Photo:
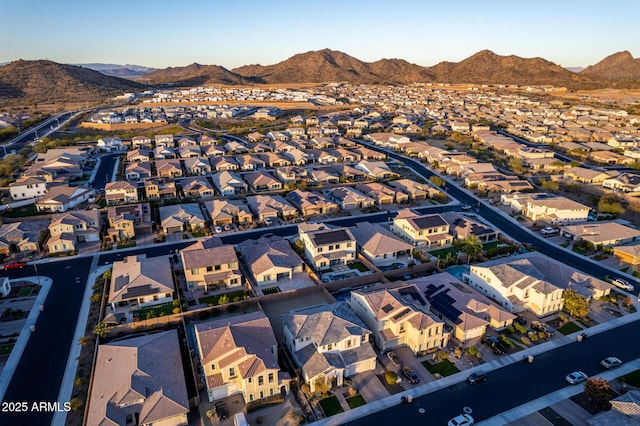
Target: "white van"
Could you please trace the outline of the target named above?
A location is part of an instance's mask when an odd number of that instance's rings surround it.
[[[239,413],[235,414],[234,419],[234,426],[249,426],[248,422],[246,420],[244,413],[240,412],[242,413]]]

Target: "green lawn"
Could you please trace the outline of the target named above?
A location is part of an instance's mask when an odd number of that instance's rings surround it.
[[[136,246],[136,242],[135,241],[131,241],[131,242],[119,244],[117,245],[117,249],[121,249],[134,247]]]
[[[195,238],[203,237],[207,235],[204,232],[200,231],[197,232],[191,232],[191,235]]]
[[[326,416],[329,417],[340,413],[344,411],[341,406],[336,396],[330,396],[319,401],[319,403]]]
[[[640,387],[640,370],[636,370],[632,372],[620,377],[621,380],[626,383],[632,386],[636,387]]]
[[[581,247],[574,246],[571,250],[579,254],[583,255],[587,255],[588,253],[588,251]]]
[[[18,295],[22,297],[29,296],[32,294],[33,290],[33,288],[31,287],[22,287],[19,291]]]
[[[271,287],[262,290],[263,295],[266,295],[273,294],[281,292],[282,291],[278,288],[280,287]]]
[[[133,316],[136,316],[141,319],[147,319],[148,313],[153,313],[153,317],[165,316],[173,313],[173,305],[170,301],[169,303],[165,303],[153,306],[150,306],[139,309],[132,312]]]
[[[17,218],[29,216],[34,216],[46,214],[50,214],[52,212],[38,212],[34,204],[28,205],[9,210],[9,208],[3,212],[3,216],[10,218]]]
[[[10,354],[15,344],[16,343],[6,343],[8,344],[4,344],[0,345],[0,355],[6,355]]]
[[[493,241],[495,242],[484,243],[483,246],[483,250],[487,250],[495,248],[499,248],[497,247],[502,243],[499,241]]]
[[[356,269],[361,272],[368,272],[369,270],[363,263],[359,262],[355,262],[350,264],[347,266],[351,269]]]
[[[568,322],[558,329],[558,331],[564,335],[568,335],[578,331],[582,330],[582,328],[578,326],[578,325],[570,321]]]
[[[444,258],[450,253],[455,257],[458,253],[459,252],[458,248],[454,247],[450,247],[448,248],[447,248],[431,251],[429,253],[434,256],[440,258]]]
[[[236,298],[242,298],[244,295],[244,290],[240,290],[238,291],[230,292],[222,294],[203,297],[198,300],[202,303],[209,305],[214,305],[214,306],[219,304],[218,302],[220,298],[225,294],[231,303]]]
[[[438,373],[440,376],[445,377],[459,372],[460,371],[452,362],[447,359],[435,364],[432,364],[428,361],[423,361],[422,365],[432,374]]]
[[[360,395],[356,395],[356,396],[348,398],[346,398],[346,400],[350,408],[353,409],[355,408],[366,404],[366,402],[362,396]]]

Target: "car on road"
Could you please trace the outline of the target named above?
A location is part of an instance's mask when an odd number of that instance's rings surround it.
[[[410,368],[408,367],[403,367],[402,370],[403,375],[408,379],[411,384],[416,384],[420,382],[420,380],[416,373]]]
[[[470,426],[474,424],[474,419],[468,414],[461,414],[449,420],[447,424],[449,426]]]
[[[608,358],[603,359],[600,363],[604,368],[609,369],[617,367],[621,365],[622,361],[616,357],[606,357]]]
[[[220,226],[216,226],[215,225],[214,230],[216,233],[220,233],[222,232],[222,228]]]
[[[393,365],[397,367],[401,367],[401,362],[399,358],[395,352],[393,351],[391,351],[387,353],[387,356]]]
[[[625,280],[620,278],[615,278],[611,283],[616,286],[624,290],[629,291],[633,291],[635,287]]]
[[[484,336],[481,340],[483,344],[484,343],[491,347],[495,355],[501,355],[506,352],[508,348],[506,344],[497,338],[495,337]]]
[[[219,420],[223,420],[228,418],[229,412],[227,407],[224,401],[219,401],[215,403],[215,408],[216,416],[217,414]]]
[[[560,231],[556,228],[550,227],[546,227],[542,229],[541,228],[540,233],[543,235],[551,235],[559,232]]]
[[[478,383],[485,382],[487,379],[487,374],[483,372],[476,372],[474,373],[473,373],[467,377],[467,381],[468,383],[473,385]]]
[[[227,224],[224,226],[224,230],[227,231],[231,230],[231,225]]]
[[[472,206],[470,205],[462,205],[461,208],[463,210],[471,210],[472,208]]]
[[[547,334],[547,337],[551,337],[555,332],[556,331],[552,327],[547,324],[540,322],[536,321],[532,321],[531,326],[532,329],[539,331],[541,331]]]
[[[579,384],[587,380],[588,376],[584,373],[580,371],[574,371],[566,376],[565,379],[568,383],[574,385]]]
[[[11,262],[4,265],[2,267],[3,270],[7,270],[20,269],[27,265],[25,262],[21,262],[13,261],[15,262]]]

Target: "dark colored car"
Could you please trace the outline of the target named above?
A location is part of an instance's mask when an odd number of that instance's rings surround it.
[[[482,372],[475,372],[477,373],[473,373],[467,377],[467,382],[472,385],[475,384],[479,383],[484,382],[487,380],[487,374]]]
[[[25,262],[10,262],[10,263],[3,265],[2,268],[3,270],[7,270],[20,269],[27,265]]]
[[[516,323],[521,325],[525,325],[527,324],[527,320],[522,316],[517,316],[515,320]]]
[[[227,407],[224,401],[220,401],[215,404],[215,410],[217,415],[220,420],[223,420],[228,418],[229,412]]]
[[[393,351],[389,351],[391,352],[387,353],[387,356],[394,366],[398,367],[402,367],[401,362],[399,358],[395,352]]]
[[[550,326],[545,323],[543,323],[536,321],[532,321],[531,326],[534,330],[542,331],[543,332],[547,334],[547,337],[551,337],[555,332],[555,330]]]
[[[420,382],[420,379],[412,369],[408,367],[404,367],[402,370],[403,375],[408,379],[411,384],[416,384]]]
[[[501,355],[505,353],[507,351],[508,347],[501,341],[498,338],[494,337],[487,337],[485,336],[482,340],[482,342],[490,346],[495,354],[497,355]]]

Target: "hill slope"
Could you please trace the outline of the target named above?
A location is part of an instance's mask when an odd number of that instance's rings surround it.
[[[0,67],[0,103],[48,103],[59,102],[98,101],[127,92],[143,90],[145,86],[131,81],[115,77],[108,76],[96,71],[77,66],[61,64],[44,60],[29,61],[19,60]]]
[[[609,56],[594,65],[590,66],[583,70],[580,74],[594,78],[616,81],[636,81],[640,80],[640,58],[634,59],[630,52],[626,51],[622,51]]]
[[[195,63],[184,67],[171,67],[154,71],[139,78],[151,84],[172,83],[179,86],[196,86],[208,84],[224,84],[231,85],[250,84],[255,82],[239,75],[223,67],[216,65],[203,65]]]

